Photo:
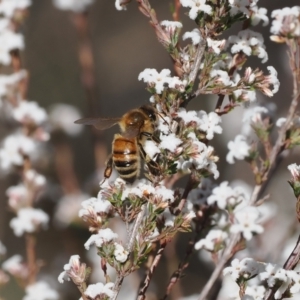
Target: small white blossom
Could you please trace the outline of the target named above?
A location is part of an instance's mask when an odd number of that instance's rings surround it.
[[[263,21],[263,26],[267,26],[269,23],[269,19],[267,15],[267,9],[265,8],[259,8],[256,6],[251,8],[252,13],[251,18],[251,23],[254,27],[255,26],[261,21]]]
[[[206,4],[206,0],[180,0],[181,5],[184,7],[189,7],[190,9],[189,13],[189,17],[194,20],[195,20],[200,12],[203,12],[209,14],[209,15],[212,14],[212,8],[211,6]]]
[[[158,154],[160,153],[160,149],[159,148],[154,141],[150,140],[146,140],[143,145],[143,147],[148,156],[152,159]]]
[[[15,211],[18,211],[20,208],[28,206],[29,197],[29,193],[28,189],[23,185],[25,184],[18,184],[20,185],[10,187],[6,190],[6,194],[9,198],[8,201],[9,207]]]
[[[192,40],[192,44],[195,45],[199,44],[199,43],[202,39],[199,29],[196,28],[194,29],[190,32],[185,32],[182,37],[183,40],[190,39]]]
[[[79,217],[84,217],[85,214],[88,214],[89,208],[93,209],[92,208],[93,203],[89,202],[92,198],[88,200],[85,199],[89,197],[87,194],[83,194],[79,192],[75,192],[77,193],[67,194],[60,198],[57,204],[55,214],[54,216],[55,220],[55,224],[63,228],[79,220]],[[101,201],[96,198],[95,199],[94,203],[101,205]]]
[[[250,13],[248,8],[249,6],[249,0],[228,0],[230,7],[231,5],[230,13],[231,15],[235,15],[239,13],[242,13],[248,16]]]
[[[98,283],[89,285],[84,293],[87,296],[92,299],[95,299],[100,297],[101,296],[105,295],[109,297],[110,299],[114,294],[114,293],[112,289],[114,285],[114,283],[112,282],[104,284],[100,282]]]
[[[300,6],[295,6],[293,7],[286,7],[282,9],[278,9],[273,11],[271,15],[272,18],[274,18],[270,31],[274,34],[279,35],[299,37],[300,35],[300,18],[299,20],[300,12]]]
[[[121,11],[122,10],[126,10],[126,6],[121,4],[124,2],[121,0],[116,0],[115,2],[115,6],[117,10]]]
[[[266,80],[265,82],[269,84],[273,85],[273,89],[270,91],[274,94],[277,93],[279,89],[280,83],[277,76],[277,72],[274,67],[270,66],[267,67],[267,68],[270,74],[271,75],[266,76]]]
[[[18,121],[22,123],[33,123],[37,125],[39,125],[46,121],[47,117],[47,113],[46,113],[45,109],[41,108],[36,102],[30,101],[21,101],[19,105],[13,111],[13,117]]]
[[[161,199],[161,201],[168,201],[173,202],[174,200],[174,191],[165,187],[164,185],[159,185],[155,187],[155,195],[156,197]]]
[[[286,123],[286,118],[282,118],[284,117],[280,118],[276,121],[276,126],[280,128]]]
[[[166,136],[161,134],[160,138],[161,140],[161,144],[160,142],[159,148],[164,149],[166,149],[172,152],[175,152],[176,148],[183,142],[173,133],[170,134]]]
[[[18,278],[26,278],[28,275],[28,270],[24,263],[22,263],[23,259],[21,255],[14,255],[2,263],[2,269],[5,271]]]
[[[214,53],[218,54],[222,51],[226,44],[226,40],[214,40],[210,38],[207,38],[207,43],[208,47],[209,47],[213,49]]]
[[[26,293],[22,300],[54,300],[59,299],[59,294],[49,286],[47,282],[41,281],[39,281],[26,287],[25,291]]]
[[[288,165],[287,169],[288,167],[288,169],[291,173],[294,179],[295,180],[299,180],[300,176],[300,165],[298,165],[295,163]]]
[[[88,250],[89,250],[91,245],[94,244],[98,247],[102,247],[103,243],[106,243],[111,241],[117,238],[118,236],[117,234],[113,232],[110,228],[105,228],[107,229],[100,229],[97,234],[93,234],[84,245],[84,247]]]
[[[263,300],[267,291],[265,287],[261,285],[255,286],[250,286],[248,285],[245,291],[245,296],[249,296],[253,297],[253,300]],[[247,299],[246,297],[245,300]]]
[[[234,84],[231,79],[227,71],[220,70],[216,69],[212,69],[210,72],[210,77],[214,79],[215,84],[221,84],[226,86],[230,86],[234,85]]]
[[[177,116],[181,118],[183,120],[184,124],[188,125],[189,123],[194,122],[197,124],[200,124],[200,118],[198,116],[196,111],[194,110],[188,111],[187,112],[185,108],[180,108],[177,113]]]
[[[205,238],[198,241],[195,245],[195,249],[198,250],[203,248],[209,251],[214,251],[216,246],[221,244],[228,238],[228,234],[224,231],[217,229],[213,229],[209,231]]]
[[[260,58],[261,58],[263,63],[267,61],[268,59],[268,55],[265,49],[264,42],[264,40],[261,34],[247,29],[248,30],[243,30],[239,32],[237,36],[230,36],[229,39],[229,43],[232,43],[233,45],[231,48],[231,52],[234,54],[240,52],[242,52],[248,56],[252,55],[256,55]]]
[[[248,136],[252,130],[252,129],[251,125],[254,124],[262,122],[262,115],[265,114],[265,115],[268,114],[268,109],[264,107],[260,106],[254,106],[256,107],[249,108],[246,110],[245,110],[242,121],[243,123],[241,133],[244,135]]]
[[[54,5],[59,9],[64,10],[70,10],[76,13],[84,12],[87,8],[87,7],[93,3],[94,3],[94,0],[53,0]]]
[[[29,7],[32,3],[32,1],[30,0],[2,0],[0,4],[0,14],[2,14],[6,17],[8,18],[12,18],[17,10],[23,10]]]
[[[122,263],[123,263],[127,260],[129,252],[125,250],[123,246],[117,243],[114,243],[115,248],[114,253],[114,257],[115,255],[116,260]]]
[[[4,30],[0,32],[0,63],[5,65],[9,65],[11,62],[11,58],[10,51],[18,49],[21,50],[25,49],[24,48],[24,38],[22,34],[13,32],[14,31],[8,30]]]
[[[249,152],[251,149],[251,147],[247,144],[246,139],[243,135],[237,135],[234,140],[235,141],[230,141],[228,144],[229,151],[226,157],[227,162],[233,164],[234,162],[234,158],[237,159],[242,160],[248,156],[249,156]]]
[[[42,227],[43,228],[47,227],[49,221],[49,217],[45,212],[40,209],[36,209],[29,207],[25,208],[21,208],[17,213],[17,217],[13,218],[10,222],[10,226],[13,230],[16,236],[20,236],[27,232],[31,233]]]
[[[65,280],[70,281],[70,276],[75,275],[77,269],[78,270],[79,270],[80,264],[79,258],[80,259],[79,255],[72,255],[69,260],[69,263],[64,265],[64,270],[58,277],[58,281],[62,284]]]
[[[82,126],[78,126],[77,124],[74,124],[74,121],[81,118],[81,115],[77,108],[71,105],[59,103],[54,105],[50,108],[49,117],[52,126],[54,130],[62,130],[67,134],[71,136],[75,136],[82,132],[83,128]]]
[[[261,234],[264,230],[264,229],[261,225],[257,224],[256,223],[260,217],[259,212],[255,207],[253,207],[247,206],[242,209],[238,209],[234,211],[234,223],[230,228],[230,232],[235,233],[242,233],[245,239],[248,240],[252,239],[254,233]]]
[[[86,215],[90,214],[90,211],[94,211],[96,215],[97,214],[101,214],[101,213],[105,214],[109,212],[112,207],[111,203],[108,201],[104,199],[103,200],[100,193],[99,193],[97,198],[94,197],[84,201],[81,203],[82,209],[81,208],[78,214],[80,218],[84,217]]]
[[[232,279],[236,281],[238,279],[241,277],[247,279],[252,276],[258,274],[260,270],[260,264],[251,258],[245,258],[240,261],[238,260],[240,259],[234,259],[231,263],[231,267],[228,267],[223,270],[223,274],[224,276],[228,274],[232,277]]]
[[[11,135],[5,138],[4,143],[3,141],[3,146],[0,150],[0,167],[5,170],[7,170],[14,166],[21,166],[23,163],[23,155],[31,156],[32,153],[35,149],[35,144],[33,140],[23,135],[19,134],[14,134],[16,135]]]
[[[221,117],[216,114],[215,112],[211,112],[208,114],[204,111],[200,111],[198,114],[200,120],[199,129],[205,132],[206,132],[206,137],[209,141],[210,140],[214,137],[214,133],[221,134],[222,132],[222,127],[218,124],[221,123]]]
[[[170,31],[170,30],[174,30],[173,31],[178,28],[182,28],[182,23],[177,21],[171,21],[165,20],[161,22],[161,26],[165,27],[166,28]]]
[[[213,189],[211,194],[207,199],[207,203],[212,206],[215,202],[220,209],[224,209],[229,206],[234,207],[246,200],[247,196],[245,191],[242,188],[238,187],[232,188],[229,186],[227,181],[224,181],[218,186]]]

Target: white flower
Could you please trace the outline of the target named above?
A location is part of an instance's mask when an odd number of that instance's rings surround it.
[[[248,30],[243,30],[239,32],[237,36],[230,36],[229,39],[229,43],[232,43],[233,45],[231,48],[231,52],[234,54],[240,52],[242,52],[248,56],[252,55],[256,55],[260,58],[261,58],[263,63],[267,61],[268,60],[268,56],[264,45],[264,40],[261,34],[247,29]]]
[[[299,180],[300,176],[300,165],[298,165],[295,163],[288,165],[287,169],[288,167],[288,169],[291,173],[294,179],[295,180]]]
[[[3,98],[7,96],[10,90],[14,90],[14,89],[17,84],[21,80],[27,76],[27,72],[25,70],[21,70],[21,71],[8,75],[6,75],[0,74],[0,98]],[[1,33],[1,28],[0,31]]]
[[[232,279],[236,281],[238,279],[241,277],[247,279],[252,276],[258,274],[260,270],[260,264],[251,258],[245,258],[240,261],[238,260],[240,259],[234,259],[231,263],[231,267],[228,267],[223,270],[223,274],[224,276],[228,274],[232,277]]]
[[[129,252],[125,250],[123,246],[117,243],[114,243],[115,248],[114,253],[114,257],[115,255],[116,260],[122,263],[123,263],[127,260]]]
[[[175,152],[176,148],[183,142],[177,137],[176,137],[174,133],[170,133],[172,134],[166,135],[161,134],[160,138],[161,140],[161,144],[160,142],[159,148],[164,149],[166,149],[172,152]]]
[[[160,198],[161,201],[168,201],[173,202],[174,200],[174,191],[165,187],[164,185],[158,185],[155,187],[155,191],[154,193],[155,197]]]
[[[250,13],[248,9],[249,5],[249,0],[228,0],[230,7],[231,5],[230,13],[231,15],[235,15],[241,12],[242,13],[248,16]]]
[[[283,118],[279,118],[276,122],[276,126],[280,128],[286,123],[286,118],[282,117]]]
[[[259,8],[256,6],[251,8],[252,13],[251,18],[251,23],[254,27],[255,26],[261,21],[263,21],[263,26],[267,26],[269,23],[269,19],[267,15],[267,9],[265,8]]]
[[[226,40],[214,40],[210,38],[207,38],[207,43],[208,47],[212,48],[214,52],[214,53],[219,54],[220,54],[221,50],[223,50],[223,48],[224,48],[226,44]]]
[[[20,185],[10,187],[6,190],[6,194],[9,198],[8,201],[9,207],[15,211],[18,211],[20,208],[28,206],[29,196],[29,192],[27,188],[26,188],[24,184],[18,184]]]
[[[91,245],[94,244],[98,247],[102,247],[103,243],[106,243],[111,241],[117,238],[118,236],[117,234],[113,232],[110,228],[105,228],[107,229],[100,229],[97,234],[93,234],[84,245],[84,247],[88,250],[89,250]]]
[[[31,156],[32,153],[35,149],[35,144],[33,140],[23,135],[19,134],[15,134],[9,136],[5,138],[2,149],[0,149],[0,167],[5,170],[7,170],[14,166],[21,166],[23,163],[23,155]]]
[[[18,121],[22,123],[33,123],[37,125],[39,125],[46,121],[47,117],[47,113],[46,113],[45,109],[41,108],[36,102],[30,101],[32,102],[26,101],[21,101],[19,105],[13,110],[13,117]]]
[[[48,224],[49,220],[49,216],[43,211],[40,209],[36,209],[29,207],[25,208],[21,208],[17,213],[17,217],[13,218],[10,222],[10,226],[13,230],[16,236],[20,236],[24,234],[23,233],[27,232],[31,233],[42,227],[45,228]]]
[[[89,213],[91,210],[95,212],[95,214],[102,214],[100,213],[106,214],[109,212],[112,206],[110,202],[108,200],[102,199],[101,194],[99,193],[97,198],[94,197],[84,201],[81,204],[82,208],[79,212],[78,214],[81,218],[85,215],[89,214]]]
[[[220,209],[224,209],[228,206],[234,207],[235,206],[241,203],[246,200],[246,194],[244,190],[239,187],[233,188],[229,187],[227,181],[224,181],[218,186],[213,189],[211,194],[207,199],[207,203],[212,206],[215,202]]]
[[[199,43],[202,39],[199,29],[196,28],[194,29],[190,32],[185,32],[182,37],[183,40],[189,39],[189,37],[192,41],[192,44],[195,45],[199,44]]]
[[[187,7],[191,8],[189,12],[189,17],[194,20],[195,20],[200,12],[203,12],[208,14],[212,14],[212,8],[211,6],[206,4],[206,0],[180,0],[180,4],[181,3],[183,7]]]
[[[87,8],[90,5],[95,1],[93,0],[53,0],[54,5],[59,9],[64,10],[70,10],[76,13],[84,12]]]
[[[124,5],[122,5],[122,0],[116,0],[115,2],[115,6],[117,10],[121,11],[122,10],[126,10],[126,6]]]
[[[295,37],[299,37],[300,35],[300,22],[299,18],[300,14],[300,6],[295,6],[293,7],[286,7],[282,9],[278,9],[273,11],[271,15],[272,19],[273,18],[271,29],[270,28],[271,33],[278,35],[281,34],[285,36],[287,36],[291,35]]]
[[[234,211],[234,223],[230,228],[230,232],[235,233],[242,233],[245,239],[249,240],[253,237],[253,233],[261,234],[264,230],[262,226],[257,224],[256,223],[260,216],[258,210],[254,207],[247,206],[242,209],[238,209]]]
[[[178,28],[182,28],[182,24],[181,22],[173,21],[163,20],[165,21],[160,22],[161,26],[165,27],[168,31],[173,31],[177,29]]]
[[[143,147],[148,156],[152,159],[158,154],[160,153],[160,149],[159,148],[154,141],[150,140],[146,140],[143,145]]]
[[[146,83],[148,83],[154,86],[155,89],[158,94],[161,94],[164,89],[165,83],[166,85],[169,81],[170,76],[171,72],[169,69],[164,69],[159,73],[154,69],[150,69],[148,68],[139,74],[138,79],[138,80],[142,80]]]
[[[28,270],[25,264],[21,262],[23,261],[23,259],[21,255],[15,255],[13,256],[2,263],[2,269],[5,271],[18,278],[26,278],[27,275],[28,277]]]
[[[218,124],[221,123],[221,117],[216,114],[215,112],[211,112],[208,114],[204,111],[200,111],[198,114],[200,120],[199,129],[205,132],[206,132],[206,137],[209,141],[210,140],[214,137],[214,133],[221,134],[222,132],[222,127]]]
[[[251,149],[251,147],[247,144],[246,139],[243,135],[237,135],[234,140],[235,141],[230,141],[228,144],[229,151],[226,157],[227,162],[233,164],[234,162],[234,158],[237,159],[242,160],[248,156],[249,156],[249,152]]]
[[[252,129],[251,125],[254,124],[254,126],[257,122],[258,124],[262,122],[262,115],[264,114],[268,114],[268,109],[264,107],[260,106],[254,106],[256,107],[251,107],[245,110],[244,113],[243,118],[242,120],[243,124],[241,132],[244,135],[248,136],[252,130]]]
[[[253,300],[263,300],[265,297],[266,291],[267,291],[265,287],[261,285],[255,286],[249,286],[249,285],[246,287],[245,296],[249,296],[253,297]],[[246,300],[248,298],[244,299]]]
[[[18,49],[20,50],[24,49],[24,39],[22,34],[13,32],[13,31],[7,29],[0,32],[0,63],[4,64],[5,65],[9,65],[11,62],[11,58],[10,51]]]
[[[217,84],[221,84],[226,86],[230,86],[234,85],[227,71],[220,70],[216,69],[212,69],[210,72],[210,77],[214,79],[214,83]],[[215,78],[216,77],[218,78]]]
[[[79,270],[80,266],[80,256],[78,255],[72,255],[69,260],[69,263],[64,265],[64,271],[58,276],[58,280],[61,284],[62,283],[66,280],[70,281],[70,276],[68,275],[75,275],[76,271]]]
[[[2,0],[0,4],[0,14],[2,14],[6,17],[8,18],[12,18],[16,10],[23,10],[29,7],[32,3],[32,1],[30,0]]]
[[[84,293],[87,296],[92,299],[95,299],[100,297],[101,296],[105,295],[111,298],[114,294],[113,290],[112,289],[114,285],[114,283],[112,282],[104,284],[100,282],[98,283],[89,285]]]
[[[180,108],[178,111],[177,116],[181,118],[183,120],[184,124],[188,125],[189,123],[194,122],[197,124],[200,124],[200,119],[197,115],[197,112],[194,110],[188,111],[187,112],[185,108]]]
[[[26,287],[25,291],[26,293],[22,300],[54,300],[59,299],[59,294],[49,286],[47,282],[41,281],[39,281]]]
[[[81,116],[77,108],[71,105],[59,103],[54,105],[50,108],[49,118],[53,129],[58,130],[56,129],[62,130],[67,134],[71,136],[75,136],[82,132],[83,128],[83,127],[76,124],[74,124],[74,121],[80,118],[81,118]]]
[[[214,251],[216,245],[220,245],[221,244],[228,238],[228,234],[224,231],[217,229],[213,229],[209,231],[205,238],[198,241],[195,245],[195,249],[198,250],[203,248],[209,251]]]
[[[270,66],[267,67],[267,68],[270,73],[270,75],[266,76],[266,82],[273,85],[273,89],[270,91],[274,94],[277,93],[279,89],[280,83],[277,76],[277,72],[274,67]]]
[[[66,194],[58,201],[54,217],[55,219],[55,224],[62,228],[74,223],[79,220],[78,215],[82,218],[85,214],[88,214],[89,209],[92,205],[92,202],[87,202],[93,198],[86,200],[87,197],[90,197],[86,194],[83,194],[79,192],[76,193]],[[101,201],[96,198],[94,199],[98,200],[93,202],[95,203],[98,201],[100,202],[99,204],[100,206]],[[80,208],[83,207],[83,209]]]

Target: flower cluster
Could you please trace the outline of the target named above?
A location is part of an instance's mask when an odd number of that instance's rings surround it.
[[[240,286],[241,290],[240,299],[252,299],[246,297],[257,296],[253,299],[264,299],[267,295],[267,290],[265,287],[274,289],[274,299],[281,299],[288,295],[289,297],[300,292],[300,276],[299,272],[291,270],[286,270],[274,264],[258,262],[251,258],[245,258],[241,260],[237,259],[232,260],[231,266],[224,269],[223,274],[228,275]],[[246,283],[247,289],[244,288]]]

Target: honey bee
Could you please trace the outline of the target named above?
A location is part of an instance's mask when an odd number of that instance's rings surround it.
[[[152,140],[156,142],[160,142],[153,136],[156,127],[157,115],[153,107],[149,105],[144,105],[139,108],[130,110],[120,118],[85,118],[75,121],[76,124],[92,125],[99,130],[105,130],[117,124],[119,124],[122,133],[115,134],[112,144],[112,152],[106,163],[106,168],[104,172],[104,180],[110,177],[114,166],[122,179],[129,183],[133,183],[135,179],[139,176],[141,160],[141,158],[145,161],[151,174],[156,176],[160,174],[158,164],[149,157],[144,150],[143,145],[146,140]]]

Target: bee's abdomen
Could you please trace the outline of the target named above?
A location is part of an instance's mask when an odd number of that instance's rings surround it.
[[[136,139],[131,139],[125,138],[118,134],[117,134],[114,139],[112,152],[114,165],[120,176],[124,180],[131,183],[135,180],[139,173],[139,164],[140,166],[138,148]]]

